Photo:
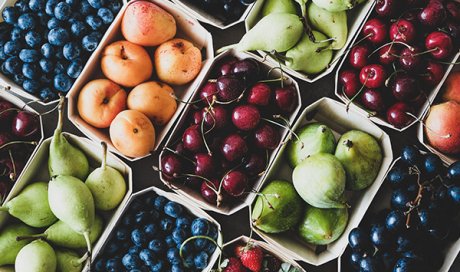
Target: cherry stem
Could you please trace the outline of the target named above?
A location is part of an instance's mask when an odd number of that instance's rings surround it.
[[[197,164],[193,161],[193,160],[178,152],[177,151],[170,148],[166,146],[165,145],[164,150],[166,150],[182,158],[183,159],[184,159],[195,165]]]
[[[11,145],[20,144],[24,144],[35,145],[39,144],[35,141],[29,141],[31,142],[23,141],[13,141],[6,143],[1,146],[0,145],[0,150],[2,150],[2,149]]]
[[[401,72],[404,72],[404,70],[400,69],[398,70],[394,70],[388,77],[385,81],[385,83],[384,83],[386,87],[389,87],[390,80],[397,74]]]
[[[362,93],[365,88],[365,86],[369,78],[369,73],[367,76],[366,74],[366,78],[363,84],[358,92],[351,98],[349,102],[347,102],[346,107],[346,112],[350,111],[349,110],[350,105],[351,105],[356,98]]]
[[[285,123],[285,125],[279,123],[275,121],[265,118],[260,118],[263,120],[270,123],[280,127],[288,130],[289,132],[289,134],[287,138],[285,139],[290,140],[293,134],[296,139],[296,140],[301,142],[301,149],[303,149],[304,145],[303,141],[301,141],[297,134],[293,131],[286,119],[280,115],[273,115],[273,118],[283,120]]]
[[[277,69],[281,70],[280,71],[281,77],[282,78],[284,79],[280,81],[280,84],[281,88],[284,88],[284,80],[285,76],[284,75],[284,71],[282,67],[282,64],[279,58],[277,57],[275,57],[275,59],[277,62],[278,63],[278,67],[274,67],[269,70],[267,74],[267,78],[271,78],[270,77],[271,72]],[[276,55],[277,53],[275,50],[271,52],[274,52]]]
[[[404,112],[408,115],[413,118],[418,122],[419,122],[428,130],[439,137],[446,139],[447,139],[453,136],[450,133],[446,135],[442,135],[437,132],[433,130],[424,123],[420,118],[409,112]]]
[[[394,44],[399,44],[403,45],[409,49],[409,50],[414,51],[415,49],[413,47],[406,43],[399,41],[394,41],[387,43],[381,46],[376,49],[368,56],[369,58],[374,54],[384,47],[388,45],[390,45],[389,49],[388,50],[385,54],[389,54]]]
[[[203,115],[203,119],[201,121],[200,128],[201,132],[202,136],[201,134],[204,144],[209,156],[212,156],[212,151],[210,149],[205,136],[210,130],[209,130],[206,132],[204,132],[204,127],[205,119]],[[205,115],[205,117],[207,113],[206,111]]]
[[[224,102],[222,101],[217,100],[213,100],[213,103],[211,104],[217,103],[215,104],[227,105],[231,104],[235,102],[239,102],[243,97],[245,93],[247,90],[247,88],[245,88],[241,94],[236,98],[232,100]]]
[[[450,62],[436,61],[439,63],[447,65],[456,65],[460,64],[460,62]]]
[[[15,181],[17,177],[17,171],[14,158],[11,150],[8,150],[9,156],[12,163],[13,171],[14,172],[10,174],[10,179],[13,181]]]
[[[416,56],[417,56],[429,53],[434,51],[439,50],[439,47],[436,47],[425,51],[413,54],[411,55]]]

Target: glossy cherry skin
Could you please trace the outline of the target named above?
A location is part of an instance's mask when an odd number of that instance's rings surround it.
[[[361,86],[361,84],[359,81],[357,72],[353,70],[344,70],[340,72],[339,77],[339,81],[342,86],[343,91],[348,98],[351,98],[356,95]]]
[[[199,125],[192,125],[184,131],[182,138],[182,141],[186,150],[190,151],[195,153],[198,152],[204,148],[204,144],[201,131]]]
[[[195,161],[195,175],[208,178],[212,176],[214,174],[215,170],[215,165],[212,156],[206,153],[199,153],[194,156]]]
[[[247,104],[249,105],[241,105],[234,108],[232,115],[232,121],[235,126],[239,129],[243,131],[249,131],[255,129],[259,123],[261,119],[260,111],[257,107]]]
[[[224,176],[222,182],[222,186],[225,191],[230,195],[234,197],[238,197],[242,195],[246,189],[248,185],[248,179],[246,175],[242,172],[237,170],[233,170],[235,171],[231,171]]]
[[[251,177],[253,177],[259,175],[265,171],[267,166],[267,156],[265,153],[257,152],[252,152],[244,160],[243,168],[247,174]]]
[[[369,88],[379,88],[383,86],[387,77],[387,73],[385,69],[382,65],[378,64],[372,64],[364,67],[361,70],[359,78],[361,83],[365,86]]]
[[[381,64],[389,66],[390,65],[399,59],[397,57],[399,54],[399,49],[397,45],[395,44],[391,45],[389,44],[379,49],[378,54],[379,61]]]
[[[17,108],[13,105],[13,104],[5,100],[1,100],[0,103],[0,124],[5,125],[9,123],[15,113],[15,111],[11,109]]]
[[[391,86],[393,95],[397,100],[405,102],[408,102],[415,99],[416,98],[420,95],[420,89],[416,79],[413,77],[406,74],[398,74],[394,79]]]
[[[386,17],[390,16],[394,14],[398,7],[398,4],[400,0],[377,0],[375,6],[375,11],[378,15],[382,17]]]
[[[40,127],[40,119],[36,114],[25,111],[19,111],[13,119],[12,122],[12,127],[11,131],[15,136],[23,138],[30,138],[35,136],[39,133]]]
[[[215,204],[217,203],[217,196],[216,191],[218,191],[219,187],[219,181],[215,179],[212,179],[210,183],[206,181],[203,181],[201,184],[200,191],[202,196],[208,203]]]
[[[248,91],[247,101],[250,105],[251,104],[258,106],[268,106],[271,100],[272,92],[271,88],[265,83],[257,83]]]
[[[289,86],[284,86],[282,89],[281,87],[276,89],[275,92],[275,103],[279,109],[283,112],[290,113],[292,113],[297,106],[298,105],[296,89],[292,86],[291,85]]]
[[[388,41],[388,29],[387,25],[380,19],[378,18],[375,18],[368,20],[363,27],[362,31],[363,35],[364,36],[368,36],[367,39],[375,45],[383,44],[387,39]]]
[[[232,73],[233,65],[239,60],[235,57],[225,57],[214,70],[218,71],[218,76],[223,76],[228,75]]]
[[[420,22],[424,25],[431,27],[436,27],[443,23],[447,17],[447,13],[441,0],[430,0],[429,4],[419,13],[418,18]]]
[[[371,50],[369,46],[365,44],[358,44],[351,49],[349,56],[349,64],[354,68],[359,70],[368,64],[368,59],[369,55],[371,52]]]
[[[361,96],[361,102],[365,108],[372,111],[381,112],[385,110],[387,106],[386,105],[384,97],[381,91],[373,89],[367,89],[365,90],[364,90]]]
[[[415,27],[412,22],[409,21],[404,19],[399,19],[390,26],[390,32],[389,30],[391,40],[396,41],[407,43],[411,43],[415,40],[417,33]]]
[[[427,50],[435,49],[436,50],[430,52],[431,56],[436,59],[442,60],[447,58],[452,55],[453,49],[453,45],[452,38],[447,34],[443,32],[437,31],[431,33],[426,37],[425,42],[425,46]]]
[[[217,79],[217,93],[216,95],[219,101],[224,102],[230,102],[239,98],[245,89],[246,88],[244,83],[243,80],[236,77],[232,75],[228,76],[222,76]]]
[[[243,78],[247,84],[251,84],[257,81],[257,80],[259,76],[260,68],[258,62],[253,59],[249,58],[241,60],[235,62],[232,67],[232,74],[237,76]]]
[[[445,6],[447,11],[450,18],[457,21],[458,23],[460,20],[460,3],[452,1],[450,1],[445,4]]]
[[[223,106],[218,105],[210,108],[204,108],[201,113],[205,123],[208,128],[217,129],[221,129],[227,126],[229,122],[229,115],[225,107]]]
[[[171,154],[165,154],[161,159],[161,168],[162,172],[161,172],[164,177],[165,178],[170,181],[176,178],[182,174],[183,168],[182,162],[177,155]]]
[[[246,141],[238,134],[234,133],[227,136],[227,137],[223,139],[221,147],[221,152],[225,159],[231,162],[234,162],[239,160],[243,158],[248,151],[248,147]]]
[[[460,43],[460,21],[455,21],[451,20],[453,21],[448,21],[446,24],[446,29],[447,33],[451,36],[454,44],[458,46]]]
[[[445,71],[443,65],[437,62],[431,61],[432,60],[428,61],[424,70],[424,73],[422,77],[421,77],[423,81],[423,84],[427,84],[429,86],[433,87],[437,85],[442,79],[444,75]]]
[[[208,82],[201,88],[200,93],[200,99],[207,105],[213,101],[218,91],[216,82]]]
[[[254,137],[255,143],[258,148],[272,150],[276,149],[279,145],[281,136],[277,129],[270,125],[269,124],[263,123],[256,129],[254,133]]]
[[[196,125],[201,125],[201,124],[203,120],[203,111],[195,111],[194,113],[193,111],[192,118],[192,123]]]
[[[407,114],[407,112],[412,113],[414,113],[413,112],[412,108],[405,103],[403,102],[398,102],[393,105],[387,110],[387,120],[389,123],[397,128],[402,128],[408,125],[415,120],[413,117]]]
[[[423,59],[422,55],[419,55],[420,51],[418,48],[413,48],[413,50],[412,50],[408,48],[403,48],[400,53],[399,63],[400,63],[401,68],[407,71],[413,72],[417,71],[421,69],[423,65]]]

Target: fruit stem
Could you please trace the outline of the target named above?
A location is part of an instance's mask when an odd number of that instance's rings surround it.
[[[421,123],[423,127],[424,127],[431,132],[441,138],[447,139],[453,136],[450,133],[446,135],[442,135],[435,131],[429,127],[419,118],[413,114],[409,112],[406,112],[404,113],[415,119],[416,121]]]
[[[386,87],[389,87],[390,82],[393,77],[397,74],[401,72],[403,72],[405,71],[400,69],[398,70],[394,70],[388,77],[385,81],[385,83],[384,83]]]
[[[356,98],[362,93],[365,88],[365,86],[369,78],[369,74],[365,76],[367,77],[366,78],[363,84],[360,89],[350,100],[346,105],[346,112],[350,111],[349,110],[350,105],[351,105]]]
[[[215,240],[208,236],[200,235],[196,235],[198,236],[194,236],[190,237],[184,241],[181,245],[179,250],[179,254],[184,263],[185,263],[185,261],[183,255],[183,247],[188,243],[193,240],[198,239],[205,239],[211,241],[219,250],[220,251],[219,256],[219,260],[218,262],[220,267],[221,260],[222,262],[223,245],[215,241]]]
[[[164,150],[166,150],[180,157],[185,160],[186,160],[195,165],[197,164],[193,161],[193,160],[178,152],[177,151],[170,148],[166,146],[165,145]]]
[[[434,51],[439,50],[439,47],[436,47],[425,51],[413,54],[411,55],[416,56],[417,56],[429,53]]]
[[[105,170],[107,165],[107,144],[103,141],[101,142],[102,150],[102,161],[101,166],[102,170]]]
[[[406,43],[399,41],[394,41],[384,44],[376,49],[368,56],[369,58],[374,54],[384,47],[388,45],[390,45],[389,49],[388,50],[385,54],[389,54],[394,44],[399,44],[403,45],[409,49],[410,51],[414,51],[415,49],[413,47]]]
[[[354,145],[352,141],[350,140],[346,140],[345,139],[344,144],[348,149],[351,149],[353,146]]]
[[[14,158],[11,150],[8,150],[9,155],[12,165],[13,169],[13,173],[11,173],[9,178],[13,181],[15,181],[18,175],[17,176],[17,171]]]
[[[59,103],[57,107],[58,109],[58,121],[57,126],[54,132],[54,136],[58,137],[57,136],[62,133],[63,123],[63,105],[65,101],[65,97],[61,95],[60,96]]]
[[[279,59],[276,58],[277,64],[278,62],[278,67],[272,67],[267,73],[267,78],[271,78],[270,77],[271,72],[277,69],[281,70],[280,71],[280,77],[281,79],[280,84],[281,88],[284,88],[284,80],[288,79],[284,76],[284,70],[282,69],[282,65]],[[265,82],[269,82],[269,80],[268,80]]]
[[[89,231],[85,231],[83,234],[84,237],[86,242],[87,247],[87,251],[88,250],[86,254],[88,254],[88,259],[87,257],[88,262],[88,266],[91,267],[92,249],[90,238]]]
[[[234,44],[226,46],[220,48],[217,50],[216,51],[217,54],[219,54],[230,49],[234,48],[239,44]]]
[[[32,235],[18,236],[16,237],[16,241],[28,240],[29,239],[33,240],[42,239],[46,239],[47,235],[45,234],[34,234]]]
[[[35,145],[39,144],[35,141],[12,141],[7,143],[6,143],[1,146],[0,145],[0,150],[2,150],[2,149],[11,145],[20,144],[24,144]]]
[[[273,115],[273,118],[283,120],[285,123],[285,125],[279,123],[275,121],[265,118],[261,118],[261,119],[270,123],[278,126],[288,130],[289,132],[289,134],[286,139],[290,140],[292,137],[293,134],[296,139],[296,141],[300,141],[301,145],[301,149],[305,148],[304,147],[304,143],[292,129],[289,124],[289,123],[285,118],[280,115]]]
[[[9,208],[5,206],[0,206],[0,211],[4,212],[8,212],[9,210]]]
[[[209,156],[212,156],[212,151],[210,149],[205,136],[210,130],[206,132],[204,132],[204,127],[205,117],[207,113],[206,111],[205,115],[201,121],[200,128],[201,132],[202,136],[201,134],[204,144]]]
[[[79,266],[79,265],[84,263],[89,257],[89,255],[87,251],[81,258],[77,260],[73,260],[72,265],[76,267]]]

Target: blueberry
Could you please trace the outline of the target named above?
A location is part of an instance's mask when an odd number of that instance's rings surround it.
[[[185,231],[181,228],[175,228],[172,233],[172,236],[175,243],[179,245],[183,243],[186,238],[187,235]]]
[[[452,202],[456,204],[460,204],[460,186],[452,186],[448,188],[448,195],[449,195]]]
[[[70,29],[72,34],[76,36],[77,37],[81,37],[86,34],[88,30],[85,24],[86,23],[84,23],[80,21],[76,21],[74,22],[73,22]]]
[[[70,43],[66,43],[63,48],[63,55],[66,59],[70,61],[75,59],[80,56],[81,50],[78,44],[74,42],[68,42]]]
[[[32,15],[34,14],[26,13],[19,16],[18,21],[18,26],[23,30],[30,30],[35,28],[37,23],[35,17]]]
[[[355,228],[350,231],[348,238],[349,246],[353,249],[360,249],[365,250],[370,248],[369,236],[368,235],[363,229],[359,228]]]
[[[0,72],[5,75],[10,75],[11,73],[10,74],[6,67],[6,64],[4,63],[2,63],[0,67]]]
[[[35,93],[39,90],[40,86],[40,83],[38,81],[29,79],[25,79],[22,85],[25,91],[26,91],[30,93]]]
[[[143,245],[147,242],[147,238],[145,234],[139,229],[134,229],[131,233],[131,239],[134,244],[138,246],[142,246]]]
[[[168,201],[165,197],[161,196],[157,196],[154,200],[153,207],[158,211],[163,211],[165,205]]]
[[[173,235],[169,235],[165,237],[165,242],[168,248],[175,247],[176,245],[172,236]]]
[[[141,266],[141,260],[137,255],[128,253],[123,256],[122,261],[123,266],[128,269],[134,269],[140,266]]]
[[[36,62],[39,60],[40,56],[39,52],[37,50],[31,49],[22,49],[19,54],[19,58],[22,59],[20,60],[26,63],[31,63]]]
[[[148,218],[147,215],[148,213],[145,211],[143,210],[138,211],[135,215],[135,222],[138,224],[142,224],[146,222]]]
[[[198,239],[193,240],[193,241],[195,248],[199,250],[203,250],[208,246],[209,242],[207,239],[200,238]]]
[[[137,246],[133,246],[129,248],[127,252],[127,253],[134,254],[139,254],[142,249],[141,247]]]
[[[102,8],[105,4],[105,1],[103,0],[88,0],[88,2],[94,9],[98,9]]]
[[[108,5],[108,8],[115,14],[116,14],[121,10],[122,6],[121,2],[119,1],[110,1]]]
[[[90,35],[98,39],[99,40],[101,40],[103,36],[104,35],[100,32],[98,31],[94,31],[89,34]]]
[[[179,217],[178,219],[177,217],[175,224],[177,228],[182,228],[186,229],[190,228],[191,223],[190,218],[186,217]]]
[[[177,248],[173,247],[174,248],[169,248],[166,255],[168,262],[173,265],[175,264],[179,264],[181,263],[181,259],[179,254],[179,250]]]
[[[192,243],[189,242],[183,245],[182,244],[182,243],[176,245],[176,246],[180,253],[181,248],[182,250],[182,254],[184,255],[188,255],[192,254],[195,248],[194,247],[193,243]]]
[[[17,73],[13,75],[13,80],[16,84],[21,85],[22,85],[25,79],[26,79],[22,74],[18,73]]]
[[[173,226],[173,221],[169,218],[163,218],[160,222],[160,227],[163,232],[167,232],[171,231],[171,230]]]
[[[73,7],[77,6],[75,5],[80,1],[76,0],[65,0],[65,1],[69,6]]]
[[[133,226],[134,222],[134,216],[130,214],[124,214],[124,216],[122,218],[122,224],[127,227],[128,227],[128,228]]]
[[[5,22],[12,25],[16,23],[18,21],[19,15],[20,13],[16,7],[7,7],[3,10],[2,15],[2,17]]]
[[[204,251],[210,255],[212,255],[215,251],[217,247],[214,243],[212,243],[208,242],[208,244],[204,249]]]
[[[175,264],[177,265],[173,265],[171,268],[171,272],[183,272],[185,271],[180,264]]]
[[[4,48],[4,53],[9,56],[14,56],[18,54],[22,48],[22,44],[18,41],[7,41],[4,45],[3,50]]]
[[[94,51],[97,47],[99,42],[99,39],[93,35],[87,35],[83,37],[82,41],[82,45],[83,49],[89,52],[90,52]]]
[[[158,272],[163,271],[163,269],[165,266],[163,260],[158,260],[157,262],[149,267],[151,272]]]
[[[416,260],[411,258],[407,258],[403,257],[403,258],[398,259],[394,267],[393,272],[402,272],[421,271],[418,269],[420,269]]]
[[[37,12],[44,9],[46,4],[45,5],[45,0],[30,0],[29,2],[29,6],[30,10]]]
[[[81,13],[75,12],[73,13],[72,13],[68,21],[70,25],[71,24],[72,24],[77,21],[82,21],[83,17],[84,18]]]
[[[56,74],[64,73],[65,71],[65,66],[61,61],[57,61],[59,62],[56,62],[55,68],[53,72]]]
[[[55,89],[61,92],[63,92],[65,93],[69,91],[73,83],[72,79],[65,74],[61,73],[62,74],[58,74],[54,77],[53,84]]]
[[[187,268],[194,268],[194,257],[191,253],[190,255],[186,255],[185,259],[183,261],[183,265]]]
[[[420,162],[421,156],[419,149],[415,146],[411,145],[407,145],[403,147],[401,155],[401,160],[407,164],[413,166],[411,165],[416,166]]]
[[[117,240],[122,241],[126,241],[128,239],[129,235],[129,233],[127,229],[122,227],[119,227],[116,231],[115,236]]]
[[[60,27],[51,29],[48,35],[48,40],[51,45],[62,46],[69,41],[69,33],[63,28]]]
[[[149,217],[152,218],[150,219],[155,221],[159,220],[160,215],[158,211],[154,209],[153,209],[149,211]]]
[[[104,271],[104,265],[106,261],[102,258],[98,258],[95,263],[94,268],[96,272],[100,272]]]
[[[453,163],[448,167],[447,172],[447,177],[452,180],[456,181],[460,181],[460,161],[458,161]]]
[[[140,259],[147,265],[149,266],[153,265],[156,262],[155,257],[155,253],[148,249],[143,249],[139,254]]]
[[[180,217],[182,215],[183,211],[183,206],[176,202],[170,201],[165,204],[164,209],[165,214],[171,217],[176,218]]]
[[[47,74],[43,73],[40,77],[39,81],[44,85],[49,86],[52,81],[52,77],[51,73]]]
[[[208,260],[209,256],[204,252],[199,252],[194,258],[194,263],[196,268],[202,270],[206,268],[208,264]]]
[[[110,241],[104,249],[106,254],[113,255],[116,253],[120,250],[120,244],[114,241],[111,241],[111,243]]]
[[[114,257],[116,258],[109,259],[107,260],[106,265],[105,267],[106,271],[111,272],[116,272],[121,271],[123,270],[123,266],[119,257]]]
[[[155,237],[158,233],[158,227],[154,223],[150,223],[150,224],[145,225],[143,230],[146,235],[148,239],[151,239]]]
[[[45,9],[45,13],[50,16],[54,16],[54,9],[59,2],[59,0],[49,0],[46,2]]]
[[[38,79],[40,76],[40,68],[34,63],[24,63],[22,67],[22,72],[25,77],[29,79]]]
[[[42,45],[42,38],[40,34],[34,31],[30,31],[26,33],[25,38],[26,43],[29,47],[33,48],[38,47],[41,43]]]
[[[148,247],[149,249],[156,253],[160,253],[164,251],[165,250],[165,246],[163,241],[159,239],[154,239],[149,242]]]
[[[64,2],[60,2],[55,6],[54,11],[54,15],[58,20],[65,21],[69,19],[71,14],[72,10],[71,6]]]
[[[5,67],[8,72],[9,73],[13,74],[20,73],[20,72],[22,68],[22,64],[19,58],[14,56],[9,58],[4,62],[5,66]]]
[[[209,231],[209,221],[203,218],[195,218],[197,219],[193,220],[191,227],[191,232],[193,236],[204,235],[204,236],[208,235]]]
[[[85,18],[85,22],[89,25],[91,29],[96,30],[100,29],[102,27],[103,21],[98,17],[94,15],[89,15]]]
[[[57,99],[58,97],[49,87],[45,87],[47,88],[42,89],[39,94],[41,100],[45,102],[51,101]]]
[[[44,73],[48,73],[52,72],[54,68],[53,66],[53,62],[51,60],[47,59],[40,59],[39,64],[41,69]]]
[[[93,8],[91,6],[88,2],[87,0],[82,0],[80,4],[80,10],[82,15],[87,15],[93,12]]]
[[[218,238],[218,234],[219,235],[217,227],[213,224],[210,224],[209,233],[208,231],[208,236],[215,240],[219,239]]]
[[[56,58],[63,61],[64,62],[66,62],[66,58],[65,60],[63,52],[63,47],[60,47],[58,46],[54,48],[56,49],[55,53],[55,58]]]
[[[406,217],[402,211],[394,210],[387,215],[386,220],[386,227],[389,231],[396,232],[403,230],[405,228],[406,218]]]
[[[114,18],[114,16],[111,10],[107,8],[102,8],[98,10],[97,15],[101,18],[103,23],[106,24],[111,24],[113,22]]]
[[[391,244],[391,235],[385,227],[385,226],[377,224],[372,227],[370,233],[370,239],[373,244],[378,248],[382,247],[386,247],[387,245]]]
[[[362,272],[376,272],[380,270],[380,268],[376,258],[369,256],[365,256],[367,257],[362,258],[359,265],[360,269],[359,271]]]
[[[67,75],[72,78],[76,79],[80,75],[83,68],[82,62],[80,59],[76,59],[71,62],[67,68]]]
[[[1,61],[5,61],[8,57],[5,53],[4,50],[4,45],[1,45],[0,43],[0,59]]]
[[[54,18],[50,18],[47,23],[47,28],[50,30],[60,27],[63,25],[62,21],[58,20],[59,19],[52,17]]]
[[[15,41],[19,40],[24,37],[23,36],[22,30],[18,27],[14,27],[11,31],[10,33],[10,37],[11,41]]]

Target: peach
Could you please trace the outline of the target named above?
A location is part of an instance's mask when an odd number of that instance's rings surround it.
[[[133,87],[148,80],[152,76],[153,70],[153,66],[152,61],[147,51],[143,47],[127,41],[117,41],[107,46],[102,53],[101,66],[102,71],[105,76],[115,82],[123,86],[129,87]]]
[[[142,112],[152,121],[154,125],[163,126],[170,120],[176,111],[177,107],[177,103],[174,97],[174,90],[168,85],[159,82],[151,81],[139,85],[133,88],[128,96],[127,104],[129,109],[136,110]]]
[[[450,74],[447,79],[444,85],[445,86],[445,90],[443,94],[442,99],[445,101],[449,101],[451,100],[460,103],[460,71],[455,71]]]
[[[121,27],[122,33],[126,40],[144,46],[156,46],[173,38],[176,34],[176,23],[174,17],[163,9],[149,1],[132,1],[127,8],[123,16]]]
[[[109,127],[114,118],[122,111],[126,109],[126,101],[127,95],[124,89],[123,89],[118,85],[107,79],[97,79],[87,83],[80,92],[78,97],[77,106],[78,111],[82,119],[91,125],[97,128],[105,128]]]
[[[155,130],[150,120],[141,112],[133,110],[125,110],[118,114],[111,124],[109,131],[111,140],[116,149],[124,155],[130,157],[139,157],[147,155],[154,149],[155,143]]]
[[[183,85],[193,80],[197,76],[201,69],[202,61],[201,51],[190,42],[183,39],[174,39],[160,45],[156,50],[154,57],[155,69],[160,80],[173,85]]]
[[[431,107],[429,114],[425,122],[426,126],[425,131],[428,141],[431,145],[434,148],[445,154],[460,154],[460,104],[454,101],[449,101]]]

